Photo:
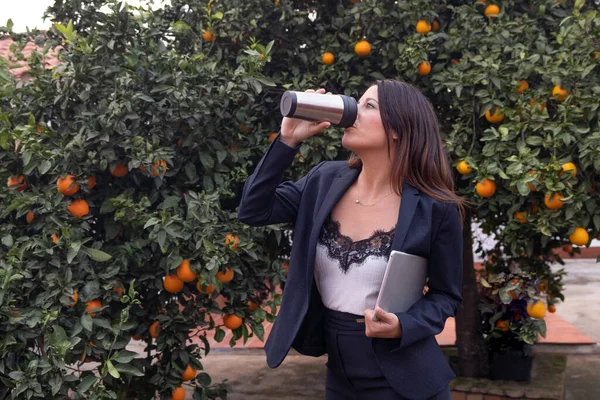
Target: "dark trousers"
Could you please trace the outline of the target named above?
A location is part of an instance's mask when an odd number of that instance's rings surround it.
[[[325,328],[328,358],[326,380],[326,400],[402,400],[403,398],[392,388],[379,365],[369,339],[365,334],[365,322],[357,322],[357,318],[363,320],[364,316],[345,313],[327,309]],[[448,385],[445,389],[426,400],[449,400],[451,395]]]

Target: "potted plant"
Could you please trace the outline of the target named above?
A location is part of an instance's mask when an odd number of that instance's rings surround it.
[[[545,316],[548,309],[553,312],[557,301],[563,298],[561,293],[563,270],[553,273],[550,268],[550,262],[555,261],[554,257],[541,257],[536,260],[523,255],[519,257],[504,257],[496,248],[484,262],[485,269],[480,272],[478,283],[481,296],[480,308],[486,345],[489,352],[490,366],[490,378],[501,380],[530,381],[533,358],[531,351],[539,336],[545,337],[546,331]]]

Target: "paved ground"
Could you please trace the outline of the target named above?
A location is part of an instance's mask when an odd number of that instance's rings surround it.
[[[267,367],[263,350],[219,350],[210,354],[203,362],[205,369],[215,381],[227,378],[235,390],[229,397],[233,400],[278,400],[323,399],[326,356],[318,358],[306,357],[295,354],[290,354],[279,368],[273,370]],[[565,268],[568,273],[565,279],[565,302],[557,307],[560,316],[574,325],[584,333],[600,342],[600,264],[592,260],[567,261]],[[570,353],[567,366],[567,383],[565,400],[591,400],[600,399],[600,346],[592,346],[578,351],[574,348],[561,347],[556,350]],[[555,269],[563,267],[558,264]]]
[[[569,260],[565,266],[556,265],[553,269],[564,268],[567,273],[564,280],[564,288],[565,302],[557,307],[557,313],[584,333],[600,343],[600,264],[593,260]],[[566,393],[565,400],[585,400],[600,399],[600,346],[596,345],[592,350],[594,354],[584,355],[570,355],[567,362]]]

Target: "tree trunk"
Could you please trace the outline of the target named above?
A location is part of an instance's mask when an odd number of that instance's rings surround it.
[[[488,377],[489,371],[489,367],[488,354],[484,343],[481,326],[481,318],[478,310],[479,296],[477,288],[474,266],[473,253],[473,242],[471,224],[471,210],[467,208],[465,218],[465,222],[463,230],[463,300],[456,316],[456,344],[458,351],[458,363],[461,376],[470,377]]]

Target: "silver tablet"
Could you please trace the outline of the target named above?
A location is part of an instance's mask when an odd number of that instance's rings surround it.
[[[390,255],[376,304],[386,312],[397,313],[406,311],[423,296],[423,289],[426,283],[428,264],[426,258],[394,250],[393,250]]]

